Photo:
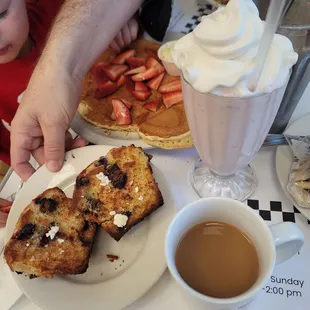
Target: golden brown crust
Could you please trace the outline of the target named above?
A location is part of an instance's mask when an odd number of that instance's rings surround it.
[[[31,202],[25,209],[20,216],[13,234],[5,248],[4,255],[7,262],[12,271],[30,276],[51,278],[54,275],[63,275],[78,274],[86,272],[96,230],[96,225],[86,222],[77,210],[72,210],[72,200],[66,197],[63,191],[58,188],[53,188],[45,191]],[[53,239],[46,235],[53,227],[60,228]]]
[[[73,197],[73,208],[81,210],[87,220],[99,224],[116,240],[120,240],[127,231],[140,222],[158,208],[163,205],[163,198],[156,182],[153,177],[150,162],[150,157],[144,153],[143,149],[132,145],[127,147],[114,148],[105,156],[94,162],[81,172],[77,179]],[[127,216],[128,220],[124,227],[119,227],[114,224],[114,217],[119,214]],[[113,182],[103,187],[98,177],[100,173],[106,175]],[[113,170],[113,174],[108,173]]]

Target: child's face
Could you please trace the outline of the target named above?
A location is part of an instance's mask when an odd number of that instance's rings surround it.
[[[15,59],[18,55],[27,40],[29,32],[29,25],[27,13],[25,5],[25,0],[0,0],[0,64],[4,64],[9,62]]]

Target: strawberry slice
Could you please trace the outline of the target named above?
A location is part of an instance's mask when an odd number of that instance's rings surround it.
[[[162,73],[148,82],[147,85],[150,88],[154,90],[157,90],[159,87],[165,75],[164,71],[163,73]]]
[[[103,68],[107,65],[103,62],[99,62],[101,63],[96,63],[91,69],[91,71],[94,77],[98,84],[99,83],[104,83],[108,81],[109,80],[105,73],[104,74]]]
[[[123,99],[120,99],[126,106],[128,109],[132,109],[130,108],[134,105],[132,103],[127,100]]]
[[[142,82],[136,82],[135,85],[135,91],[142,92],[149,92],[149,90],[147,86]]]
[[[126,87],[129,92],[133,92],[135,90],[135,86],[134,82],[128,77],[125,77],[125,83]]]
[[[159,108],[161,104],[161,100],[159,99],[155,99],[155,100],[148,102],[146,104],[145,103],[143,107],[153,112],[156,112]]]
[[[179,103],[180,102],[183,100],[183,96],[182,92],[170,92],[172,93],[167,93],[162,95],[162,98],[164,103],[167,109],[168,108],[169,108],[175,104]]]
[[[143,101],[147,100],[151,95],[151,92],[145,92],[133,91],[132,93],[138,100]]]
[[[114,64],[119,64],[121,65],[125,63],[127,59],[134,56],[136,52],[134,49],[131,49],[127,50],[118,55],[113,61]]]
[[[126,72],[125,75],[132,75],[145,72],[147,70],[145,66],[140,66],[140,67],[132,69]]]
[[[112,81],[116,81],[126,70],[127,72],[128,66],[124,65],[112,64],[108,64],[103,67],[104,74],[105,73],[108,77],[108,78],[112,80]]]
[[[124,85],[126,81],[124,75],[121,75],[117,81],[117,84],[118,88],[119,88]]]
[[[129,66],[132,69],[142,66],[146,64],[145,60],[140,58],[134,57],[131,57],[127,58],[126,62]]]
[[[154,58],[152,57],[148,59],[146,63],[146,67],[149,68],[153,68],[151,67],[155,68],[159,66],[161,66],[161,64]]]
[[[180,80],[176,80],[176,81],[171,82],[167,84],[163,85],[159,87],[159,91],[160,93],[164,93],[177,92],[182,91],[181,85],[181,81]]]
[[[132,80],[135,81],[143,81],[151,79],[157,76],[163,72],[165,70],[164,67],[160,66],[155,68],[154,67],[147,69],[145,72],[137,74],[133,76],[132,75]]]
[[[112,99],[112,104],[116,119],[116,123],[120,125],[126,125],[131,124],[131,117],[129,109],[126,106],[120,99]]]
[[[117,84],[113,82],[109,81],[102,84],[100,84],[96,90],[95,93],[95,98],[97,99],[101,99],[114,93],[118,88]]]

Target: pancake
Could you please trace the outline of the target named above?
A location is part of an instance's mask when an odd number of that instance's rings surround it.
[[[161,109],[154,113],[148,115],[148,118],[138,127],[138,132],[143,140],[147,143],[151,145],[166,149],[170,149],[189,148],[193,146],[193,141],[189,129],[185,114],[183,102],[175,105],[168,109]]]
[[[83,83],[83,92],[82,99],[78,108],[79,114],[87,121],[100,128],[111,130],[129,132],[137,132],[145,142],[151,145],[169,149],[180,148],[188,148],[193,146],[193,143],[186,118],[183,101],[167,109],[163,103],[156,112],[150,111],[143,107],[145,102],[141,102],[128,91],[125,85],[121,87],[113,94],[102,99],[95,99],[95,91],[97,87],[97,83],[92,73],[88,72]],[[110,117],[113,111],[112,102],[113,98],[125,99],[134,104],[130,110],[131,114],[131,124],[127,125],[119,125]],[[160,46],[159,44],[144,40],[138,40],[129,47],[135,49],[136,53],[135,57],[146,59],[157,54],[157,51]],[[111,49],[107,49],[99,58],[96,63],[101,62],[109,63],[118,55]],[[147,102],[157,99],[161,99],[161,94],[157,91],[151,89],[151,95]],[[167,75],[166,73],[161,85],[165,85],[177,78]]]

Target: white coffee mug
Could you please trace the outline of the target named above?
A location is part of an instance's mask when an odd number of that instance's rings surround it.
[[[166,235],[165,253],[168,267],[175,280],[183,290],[182,294],[189,303],[189,309],[227,310],[243,308],[250,302],[265,285],[271,275],[275,265],[287,260],[297,253],[301,248],[304,242],[304,236],[302,232],[295,223],[287,222],[278,224],[268,227],[264,220],[249,207],[241,202],[226,198],[215,198],[206,198],[198,200],[188,205],[178,212],[172,221]],[[195,225],[206,221],[215,221],[224,222],[233,225],[238,228],[248,236],[256,247],[259,258],[260,270],[259,276],[255,284],[246,292],[238,296],[231,298],[217,298],[209,297],[198,292],[191,288],[181,277],[175,265],[175,255],[177,247],[184,234]]]

